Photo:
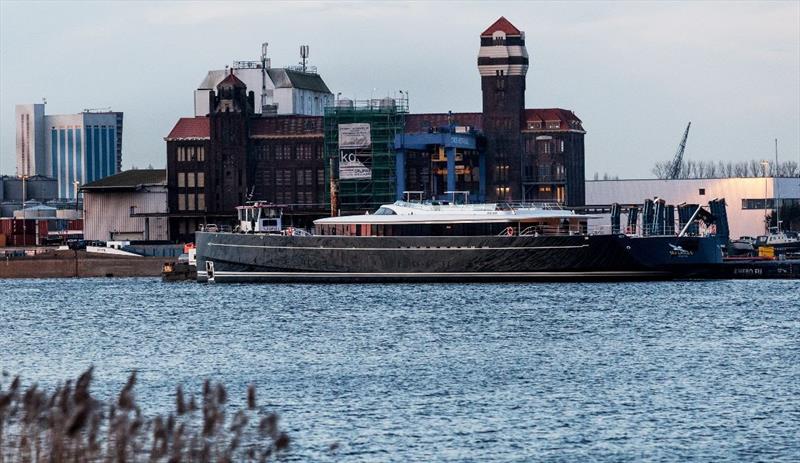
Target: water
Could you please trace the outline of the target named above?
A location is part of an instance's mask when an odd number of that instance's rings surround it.
[[[800,454],[800,284],[796,281],[743,281],[606,284],[456,285],[228,285],[166,284],[154,279],[86,279],[78,280],[0,280],[0,368],[50,387],[93,364],[96,368],[94,394],[107,398],[118,392],[131,369],[139,370],[137,397],[149,413],[171,409],[177,382],[198,393],[203,377],[224,380],[234,401],[244,402],[246,384],[257,383],[260,406],[280,412],[283,424],[294,440],[288,459],[323,461],[730,461],[798,461]],[[327,449],[334,441],[340,444],[335,455]]]

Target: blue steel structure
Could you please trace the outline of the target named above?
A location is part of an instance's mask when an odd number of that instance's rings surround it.
[[[407,133],[397,134],[395,138],[394,149],[396,165],[396,198],[399,200],[403,199],[403,193],[406,189],[405,181],[406,165],[406,152],[413,151],[431,152],[443,147],[447,162],[447,191],[453,191],[457,190],[456,164],[457,150],[469,150],[478,152],[479,160],[479,180],[478,203],[486,200],[486,154],[480,143],[480,135],[474,130],[459,132],[455,126],[445,126],[429,132]]]

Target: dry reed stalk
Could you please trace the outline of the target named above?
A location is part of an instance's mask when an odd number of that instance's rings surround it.
[[[21,393],[19,377],[15,377],[5,392],[0,382],[0,463],[7,461],[65,463],[70,462],[126,462],[146,459],[153,462],[265,461],[288,447],[290,440],[287,434],[279,430],[277,414],[258,417],[255,386],[251,384],[247,387],[246,408],[237,410],[226,420],[228,393],[221,383],[204,382],[202,413],[197,414],[198,407],[193,394],[187,400],[181,385],[176,388],[175,411],[146,418],[137,405],[134,388],[137,381],[136,372],[132,372],[114,402],[108,405],[92,397],[90,389],[93,372],[91,367],[74,381],[66,381],[49,394],[34,384]]]

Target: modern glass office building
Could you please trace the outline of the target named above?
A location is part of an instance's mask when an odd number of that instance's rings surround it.
[[[20,105],[16,108],[21,120],[26,121],[28,111],[36,118],[35,130],[30,129],[25,133],[18,134],[18,151],[25,153],[28,146],[37,146],[30,139],[36,140],[43,139],[44,156],[18,156],[18,171],[25,175],[43,175],[55,178],[58,182],[58,197],[66,199],[75,197],[76,187],[118,173],[121,167],[122,112],[85,112],[67,115],[44,115],[44,105],[35,105]],[[24,161],[35,157],[44,158],[35,163]],[[32,137],[23,136],[32,132]]]

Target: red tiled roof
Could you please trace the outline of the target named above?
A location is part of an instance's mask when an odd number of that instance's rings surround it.
[[[228,85],[231,85],[235,87],[247,87],[239,78],[234,75],[232,71],[217,85],[217,88]]]
[[[193,139],[197,139],[210,138],[210,126],[208,117],[192,117],[188,118],[180,118],[172,130],[166,138],[168,140]]]
[[[470,126],[478,130],[482,129],[483,113],[453,113],[452,115],[445,113],[428,113],[424,114],[408,114],[405,118],[405,133],[425,132],[431,127],[435,127],[447,126],[451,116],[454,124],[460,126]]]
[[[508,35],[521,35],[521,31],[508,21],[505,17],[502,16],[485,30],[481,35],[481,37],[489,36],[490,37],[497,31],[501,31]]]
[[[578,129],[582,130],[581,123],[582,122],[572,111],[560,108],[539,108],[535,109],[525,109],[525,117],[526,125],[530,122],[535,122],[560,121],[560,129]],[[575,124],[570,124],[571,121]]]

